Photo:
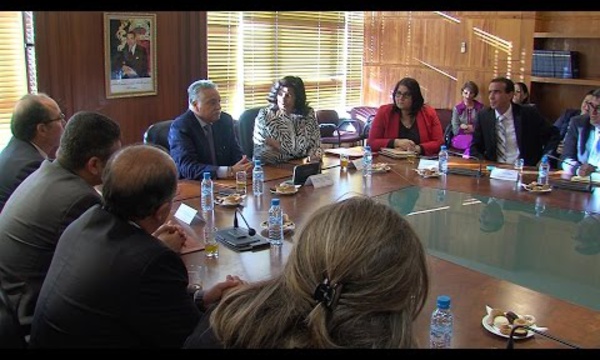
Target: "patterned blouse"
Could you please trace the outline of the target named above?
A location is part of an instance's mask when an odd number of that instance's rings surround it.
[[[310,108],[306,116],[294,114],[287,115],[284,111],[278,110],[272,110],[270,106],[260,110],[255,121],[253,137],[254,147],[254,158],[261,160],[263,164],[274,164],[284,162],[293,159],[313,155],[315,151],[320,148],[320,133],[318,124],[316,120],[314,109]],[[272,138],[280,142],[280,149],[278,150],[266,144],[266,138]]]

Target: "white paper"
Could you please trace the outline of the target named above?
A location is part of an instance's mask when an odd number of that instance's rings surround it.
[[[334,183],[332,178],[327,174],[315,174],[317,175],[312,175],[308,177],[305,183],[305,185],[311,185],[311,184],[316,188],[320,188],[333,185]]]
[[[362,158],[358,158],[351,161],[353,165],[354,165],[357,170],[362,170],[364,167],[363,160]]]
[[[424,159],[420,159],[418,166],[418,169],[426,169],[433,168],[438,169],[439,167],[439,162],[438,160]]]
[[[178,209],[174,215],[176,219],[183,221],[185,224],[190,225],[198,211],[189,206],[183,203],[182,202]]]
[[[490,174],[490,178],[494,179],[503,180],[513,181],[517,181],[519,172],[516,170],[507,169],[503,169],[495,167],[491,172]]]

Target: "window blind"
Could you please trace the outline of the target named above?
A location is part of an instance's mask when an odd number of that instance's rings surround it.
[[[27,77],[24,44],[22,12],[14,12],[0,11],[0,150],[4,148],[11,136],[10,129],[10,120],[16,101],[21,97],[27,93]]]
[[[292,11],[288,12],[241,12],[208,12],[208,77],[218,83],[221,91],[223,109],[236,117],[245,109],[257,106],[267,106],[266,98],[275,80],[287,75],[299,76],[304,80],[309,104],[316,109],[333,109],[340,110],[360,104],[362,73],[362,58],[364,23],[362,12],[311,12]],[[221,66],[236,68],[229,73],[235,72],[237,76],[226,76],[224,68],[217,66],[217,61],[228,61]],[[224,27],[231,36],[217,36],[225,33]],[[228,92],[228,89],[236,89],[235,93]],[[226,53],[225,48],[234,49]],[[237,53],[236,58],[230,53]]]

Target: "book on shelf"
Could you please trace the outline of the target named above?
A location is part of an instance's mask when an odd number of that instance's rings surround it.
[[[554,50],[553,57],[555,77],[571,79],[579,78],[579,68],[578,53],[575,51],[568,51]]]

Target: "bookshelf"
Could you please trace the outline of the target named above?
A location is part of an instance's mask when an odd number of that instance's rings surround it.
[[[579,59],[579,77],[574,79],[536,76],[530,76],[532,100],[548,120],[553,122],[566,108],[578,108],[585,93],[593,88],[600,88],[600,64],[596,60],[600,54],[600,33],[594,33],[593,29],[585,28],[581,24],[590,23],[577,17],[581,15],[567,17],[559,24],[552,22],[541,23],[535,28],[552,31],[535,31],[533,34],[535,50],[554,50],[577,51]]]

